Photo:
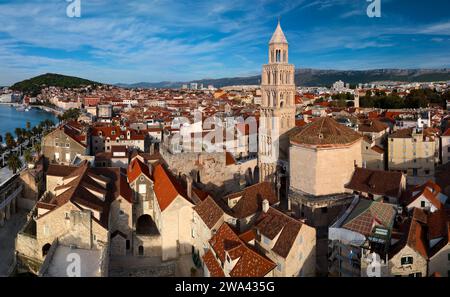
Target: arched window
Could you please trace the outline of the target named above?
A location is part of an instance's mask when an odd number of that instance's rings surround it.
[[[283,52],[283,62],[287,62],[287,54],[285,49]]]
[[[273,63],[274,61],[274,52],[275,51],[271,50],[271,57],[270,62]]]
[[[276,62],[279,62],[277,63],[281,62],[281,50],[276,50]]]

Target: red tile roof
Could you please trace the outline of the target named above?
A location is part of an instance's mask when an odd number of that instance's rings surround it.
[[[139,176],[143,175],[147,177],[149,179],[151,179],[150,170],[148,166],[142,162],[139,158],[135,158],[128,167],[128,171],[127,174],[128,178],[128,182],[131,183],[135,181]]]
[[[288,256],[301,229],[303,224],[301,222],[294,219],[279,211],[274,208],[270,207],[267,213],[262,213],[260,217],[258,218],[258,222],[255,227],[262,234],[266,237],[272,240],[279,234],[280,234],[277,240],[272,249],[274,252],[284,258]]]
[[[153,173],[154,185],[154,191],[161,211],[163,211],[179,196],[184,197],[186,200],[187,195],[185,191],[179,183],[172,175],[165,170],[161,164],[158,164],[154,169]]]
[[[296,144],[318,146],[316,147],[345,144],[351,144],[362,138],[360,134],[353,130],[345,126],[338,123],[333,119],[328,117],[322,117],[317,120],[312,122],[305,126],[300,128],[294,128],[290,135],[290,140]]]
[[[269,259],[247,246],[231,228],[227,223],[223,223],[215,235],[209,241],[211,246],[220,262],[224,264],[226,252],[228,252],[232,259],[239,259],[233,268],[230,273],[230,277],[264,277],[276,267],[276,264]]]
[[[375,170],[364,168],[356,168],[349,183],[344,187],[355,191],[393,197],[400,197],[402,188],[403,173],[399,172],[378,170]]]
[[[225,277],[225,275],[221,267],[214,256],[211,250],[208,250],[203,257],[204,264],[205,264],[209,272],[211,277]]]

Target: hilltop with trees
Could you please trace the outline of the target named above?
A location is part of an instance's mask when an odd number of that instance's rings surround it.
[[[19,91],[32,96],[37,96],[43,88],[53,86],[53,87],[68,88],[77,88],[89,86],[89,85],[94,86],[103,85],[100,83],[76,77],[57,74],[48,73],[43,75],[38,76],[19,82],[10,87],[12,90]]]

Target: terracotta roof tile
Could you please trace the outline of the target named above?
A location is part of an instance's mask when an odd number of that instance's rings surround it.
[[[220,262],[224,264],[226,251],[230,253],[230,257],[238,260],[230,273],[230,276],[235,277],[264,277],[277,266],[269,259],[247,246],[231,228],[227,223],[223,223],[219,229],[209,242]]]
[[[389,171],[375,170],[363,168],[355,168],[353,175],[349,183],[344,187],[355,191],[369,193],[377,195],[396,197],[400,197],[402,188],[402,180],[403,174],[400,172]]]
[[[163,211],[179,196],[183,197],[187,200],[187,196],[186,192],[171,174],[166,171],[160,163],[154,169],[153,173],[154,185],[154,191],[161,211]]]
[[[270,207],[267,213],[262,213],[255,227],[261,234],[268,238],[272,240],[279,234],[280,235],[272,250],[279,255],[284,258],[286,258],[290,252],[297,236],[300,231],[303,224],[302,223],[271,207]]]
[[[222,218],[224,214],[223,210],[219,207],[211,197],[208,197],[203,201],[199,204],[194,207],[194,209],[209,229],[213,228],[216,223]]]
[[[269,182],[263,182],[247,187],[242,191],[228,195],[223,198],[222,203],[219,203],[220,206],[235,218],[243,218],[247,217],[256,213],[262,209],[262,201],[268,199],[270,206],[279,202],[275,192],[271,183]],[[231,208],[228,207],[228,199],[236,198],[237,197],[241,197],[235,206]]]
[[[345,126],[338,123],[333,119],[328,117],[322,117],[314,121],[303,127],[296,127],[289,133],[291,142],[302,145],[322,146],[351,144],[363,137],[360,134],[353,130]]]

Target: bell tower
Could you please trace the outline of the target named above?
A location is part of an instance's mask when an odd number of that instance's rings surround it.
[[[278,24],[269,43],[268,59],[269,63],[263,66],[261,84],[262,101],[260,113],[259,156],[259,164],[261,181],[274,181],[274,175],[281,160],[287,163],[289,142],[285,133],[295,127],[295,83],[294,79],[295,73],[295,66],[288,63],[289,59],[289,49],[288,42],[281,27],[279,20]]]

